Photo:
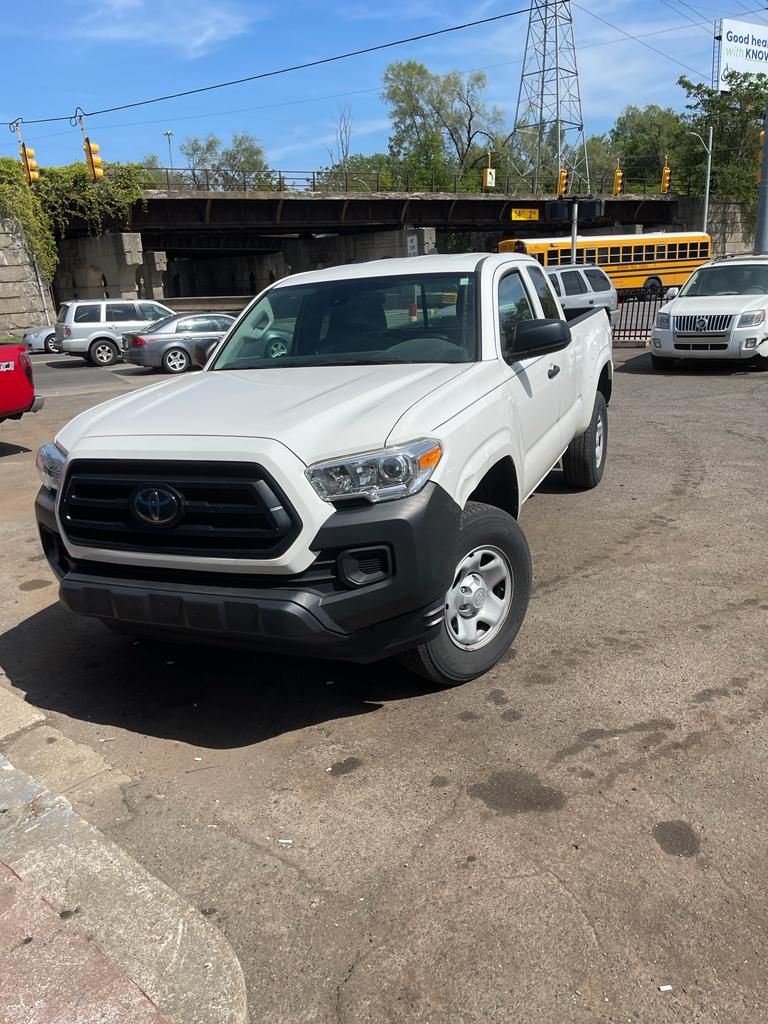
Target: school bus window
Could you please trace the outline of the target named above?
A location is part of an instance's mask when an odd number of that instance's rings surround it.
[[[619,263],[620,261],[621,251],[620,247],[611,247],[610,250],[609,262],[612,264]]]
[[[622,253],[621,260],[622,263],[632,263],[632,246],[623,246],[621,252]]]
[[[694,242],[689,244],[689,258],[698,258],[699,252],[699,244]]]
[[[700,257],[709,257],[709,242],[701,242],[700,245]]]
[[[594,248],[589,248],[585,250],[585,259],[586,263],[591,264],[595,264],[597,257],[597,250]]]
[[[670,260],[677,260],[677,244],[669,244],[667,248],[667,258]]]
[[[608,264],[608,247],[600,247],[597,251],[598,254],[597,259],[598,264]]]
[[[542,253],[536,253],[535,257],[542,267],[544,264],[544,254]]]
[[[633,246],[633,262],[641,262],[643,258],[643,246]]]
[[[680,243],[678,246],[678,259],[680,260],[688,258],[688,243]]]
[[[658,245],[656,248],[656,259],[661,261],[666,259],[666,245]]]

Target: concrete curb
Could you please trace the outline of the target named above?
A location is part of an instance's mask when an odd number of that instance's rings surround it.
[[[0,755],[0,860],[13,869],[32,890],[99,945],[102,951],[155,1002],[160,1011],[179,1024],[248,1024],[245,984],[241,967],[230,945],[209,921],[81,817],[64,797],[56,795]],[[38,725],[43,716],[16,696],[3,691],[4,711],[13,703],[19,728]]]

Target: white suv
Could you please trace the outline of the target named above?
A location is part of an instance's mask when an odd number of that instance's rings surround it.
[[[651,358],[654,369],[662,371],[670,367],[674,359],[728,359],[753,360],[764,368],[768,368],[768,256],[737,255],[714,259],[696,270],[681,289],[668,289],[666,302],[657,313],[652,334]]]
[[[105,366],[113,365],[121,356],[121,339],[123,334],[139,330],[160,319],[173,315],[174,311],[155,301],[145,300],[106,299],[102,300],[73,300],[63,303],[60,307],[55,327],[57,343],[65,353],[81,356],[93,364]]]

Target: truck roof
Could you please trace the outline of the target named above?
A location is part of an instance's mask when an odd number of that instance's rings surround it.
[[[350,280],[366,277],[393,277],[420,273],[429,274],[474,272],[482,261],[489,261],[493,264],[526,263],[537,263],[532,257],[523,254],[509,253],[492,254],[479,252],[458,254],[437,254],[414,257],[382,259],[373,261],[335,266],[288,276],[276,283],[275,288],[306,282]]]

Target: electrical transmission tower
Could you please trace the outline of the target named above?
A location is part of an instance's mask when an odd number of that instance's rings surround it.
[[[561,172],[567,172],[567,191],[590,193],[589,172],[585,140],[570,0],[531,0],[525,55],[511,144],[513,162],[532,184],[534,193],[561,191],[565,179]]]

